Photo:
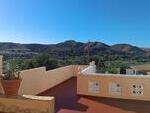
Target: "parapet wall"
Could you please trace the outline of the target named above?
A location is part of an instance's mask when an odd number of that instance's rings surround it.
[[[96,73],[98,74],[82,74],[77,77],[77,93],[81,95],[85,95],[101,97],[122,98],[120,99],[130,99],[143,100],[150,101],[150,76],[124,76],[114,75],[100,74]]]
[[[80,74],[78,73],[82,73],[80,72],[83,71],[86,67],[87,69],[88,65],[72,65],[72,68],[73,76],[76,77]]]
[[[46,90],[47,83],[46,74],[46,69],[45,67],[42,67],[38,68],[32,69],[21,71],[21,75],[22,81],[19,91],[19,94],[34,95],[38,94],[40,91]]]
[[[76,77],[78,73],[79,72],[88,66],[82,65],[70,65],[68,66],[62,67],[47,71],[45,67],[36,68],[27,70],[21,71],[21,75],[22,81],[19,91],[20,96],[21,95],[23,94],[30,95],[35,95],[40,93],[61,83],[68,79],[72,77]],[[0,83],[0,93],[3,93],[3,90]]]
[[[38,68],[27,70],[21,72],[22,82],[19,90],[19,94],[23,94],[34,95],[38,94],[46,90],[55,86],[72,77],[73,75],[72,69],[72,65],[64,67],[63,67],[47,71],[46,71],[45,67]]]
[[[49,97],[39,96],[35,96],[27,95],[24,97],[11,97],[11,98],[0,96],[0,112],[11,113],[54,113],[55,109],[54,111],[54,106],[55,102],[54,97]]]

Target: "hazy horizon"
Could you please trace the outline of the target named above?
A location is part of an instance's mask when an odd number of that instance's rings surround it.
[[[149,14],[150,8],[150,1],[146,0],[85,0],[41,0],[0,0],[0,42],[6,42],[23,43],[27,44],[31,43],[48,44],[54,44],[68,40],[75,40],[81,42],[88,42],[88,40],[93,41],[99,41],[111,45],[123,43],[128,44],[134,45],[134,46],[150,48],[150,43],[149,39],[150,35],[149,31],[150,27],[150,12]]]

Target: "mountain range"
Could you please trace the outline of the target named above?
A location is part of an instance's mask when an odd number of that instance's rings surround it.
[[[142,48],[138,47],[128,44],[122,44],[108,45],[104,43],[100,42],[89,42],[87,43],[79,42],[72,40],[67,40],[67,41],[56,44],[24,44],[5,42],[1,42],[0,45],[0,54],[5,56],[7,58],[27,58],[31,58],[36,55],[42,53],[46,53],[53,57],[60,59],[77,56],[89,55],[91,56],[95,55],[104,56],[109,56],[117,58],[136,59],[137,58],[149,59],[150,57],[150,48]]]

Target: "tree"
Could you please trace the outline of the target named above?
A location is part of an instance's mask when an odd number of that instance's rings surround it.
[[[45,66],[46,68],[46,70],[53,69],[58,67],[58,60],[57,60],[53,58],[49,58],[51,57],[47,54],[41,54],[33,58],[31,62],[28,62],[31,64],[28,66],[32,67],[30,66],[36,67],[40,67]]]

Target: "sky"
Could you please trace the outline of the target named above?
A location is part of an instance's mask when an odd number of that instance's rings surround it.
[[[88,40],[93,41],[98,41],[106,43],[111,45],[119,43],[125,43],[130,44],[141,47],[150,47],[150,0],[0,0],[0,42],[5,42],[28,43],[38,43],[49,44],[62,42],[66,40],[74,40],[84,42],[88,42]]]

